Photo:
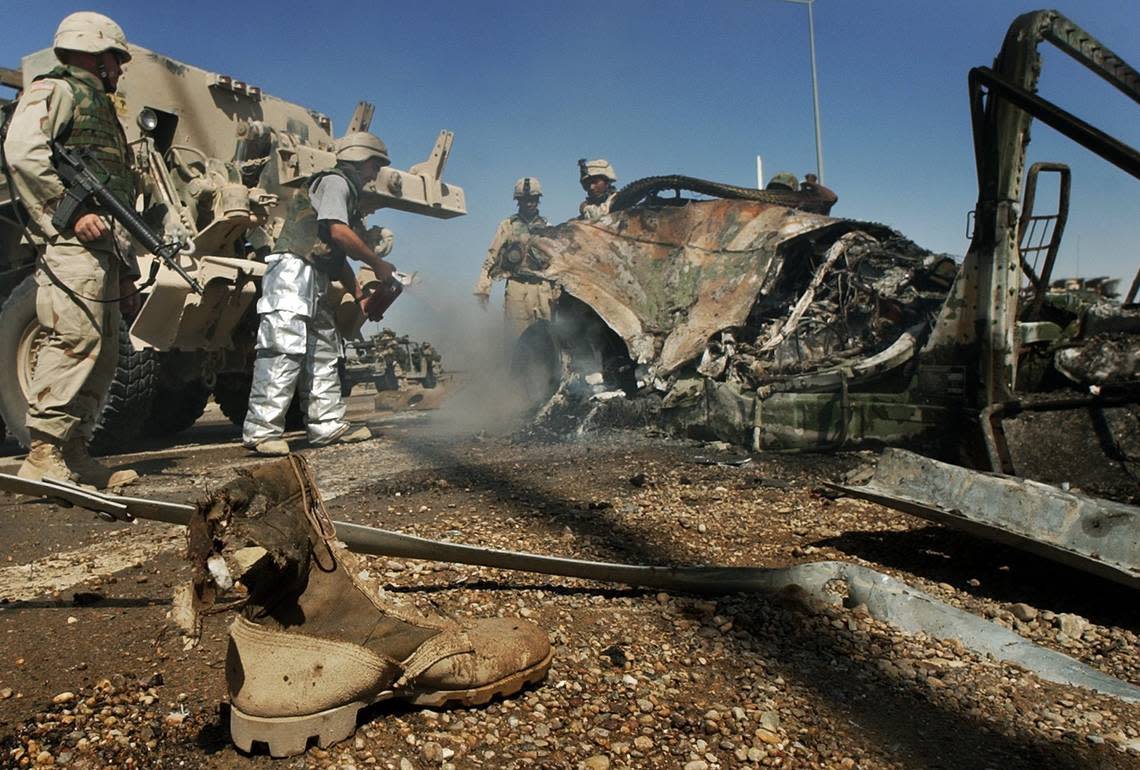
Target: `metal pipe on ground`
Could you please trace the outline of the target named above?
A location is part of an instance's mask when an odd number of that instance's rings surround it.
[[[831,561],[810,563],[781,568],[709,566],[655,566],[597,562],[508,551],[437,541],[346,522],[334,522],[338,537],[350,549],[360,554],[449,562],[577,578],[705,595],[748,593],[777,596],[791,592],[827,604],[865,605],[871,617],[891,624],[908,633],[923,632],[940,639],[957,640],[971,650],[1019,665],[1048,681],[1086,688],[1130,702],[1140,702],[1140,688],[1091,668],[1070,657],[1029,642],[1012,631],[944,603],[885,574],[859,565]],[[52,480],[32,481],[0,473],[0,489],[19,494],[52,498],[96,512],[110,520],[151,520],[186,526],[195,510],[195,506],[125,496],[107,495]],[[838,580],[846,587],[846,601],[830,589]]]

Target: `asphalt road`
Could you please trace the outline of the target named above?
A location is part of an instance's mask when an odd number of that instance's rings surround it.
[[[1042,680],[1029,672],[926,634],[907,634],[867,616],[865,608],[814,604],[793,596],[740,595],[706,598],[446,563],[372,558],[368,570],[389,595],[422,611],[462,618],[520,614],[546,629],[556,650],[546,683],[483,708],[437,711],[386,702],[363,711],[354,738],[286,761],[237,752],[228,741],[224,664],[229,613],[209,616],[200,646],[187,649],[167,619],[174,590],[189,579],[181,528],[146,522],[110,525],[81,510],[0,495],[0,746],[1,767],[230,768],[258,767],[419,768],[819,768],[1134,768],[1140,766],[1140,705]],[[739,450],[633,432],[583,436],[569,442],[472,430],[471,414],[374,413],[370,395],[350,401],[350,414],[372,426],[380,437],[357,445],[308,448],[300,435],[289,436],[312,465],[333,517],[436,539],[587,559],[649,564],[787,565],[833,559],[868,566],[1127,682],[1140,685],[1139,625],[1133,594],[1115,585],[867,503],[821,496],[818,486],[873,458],[872,454],[755,456],[743,464],[716,464],[742,458]],[[261,460],[240,447],[238,431],[213,409],[175,441],[137,446],[108,460],[144,474],[130,494],[192,503]],[[21,452],[9,443],[3,449],[0,471],[15,472]]]

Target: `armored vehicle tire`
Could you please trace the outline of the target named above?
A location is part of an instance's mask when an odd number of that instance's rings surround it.
[[[667,190],[687,191],[718,198],[744,200],[751,200],[793,207],[803,203],[805,199],[804,194],[792,191],[766,190],[747,188],[680,175],[649,177],[633,181],[621,188],[611,202],[610,211],[615,212],[630,208]]]
[[[192,426],[204,412],[212,391],[201,378],[187,381],[174,382],[160,377],[155,390],[155,395],[149,418],[144,429],[144,434],[150,437],[160,437],[174,435]]]
[[[347,364],[345,358],[341,356],[337,362],[338,377],[340,382],[340,391],[342,398],[347,398],[351,395],[354,385],[349,379],[347,375]]]
[[[513,351],[510,369],[512,378],[520,391],[519,395],[530,409],[537,409],[550,400],[558,389],[562,374],[561,356],[550,331],[549,324],[544,321],[539,321],[526,328],[518,340]]]
[[[28,447],[29,439],[26,426],[27,392],[38,346],[43,338],[43,330],[36,319],[35,304],[36,285],[32,276],[28,276],[10,294],[0,309],[0,360],[13,363],[0,369],[0,412],[9,431],[24,447]],[[156,354],[150,350],[136,350],[131,347],[127,324],[121,320],[119,340],[119,358],[118,367],[92,441],[92,451],[97,452],[113,449],[135,438],[149,415],[156,381]]]
[[[223,413],[232,423],[240,428],[243,424],[248,407],[252,377],[249,373],[230,373],[218,374],[213,393],[214,399]],[[286,431],[301,430],[304,426],[304,418],[299,398],[295,395],[286,416]]]

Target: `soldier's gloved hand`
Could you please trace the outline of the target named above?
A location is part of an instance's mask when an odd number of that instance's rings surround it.
[[[393,231],[385,227],[380,227],[378,238],[373,248],[374,253],[379,257],[383,258],[390,254],[394,245],[394,235]]]
[[[489,302],[489,294],[485,293],[476,293],[475,296],[480,306],[485,310],[487,309]]]

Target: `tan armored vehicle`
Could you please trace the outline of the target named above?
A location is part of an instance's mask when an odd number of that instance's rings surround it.
[[[202,412],[211,393],[229,418],[240,423],[247,403],[257,321],[254,309],[265,256],[279,231],[288,200],[311,173],[334,165],[332,123],[325,115],[263,93],[255,84],[190,66],[137,46],[131,46],[132,57],[114,97],[144,185],[137,208],[164,240],[184,244],[177,261],[204,289],[199,295],[171,267],[160,265],[143,307],[123,337],[119,369],[95,441],[104,448],[133,437],[142,429],[159,436],[190,426]],[[0,410],[9,431],[25,444],[25,396],[41,330],[35,319],[32,251],[21,243],[21,211],[0,178],[0,362]],[[403,171],[387,166],[367,188],[361,204],[374,210],[383,206],[443,219],[466,214],[463,190],[440,179],[453,141],[451,131],[441,131],[427,160]],[[51,49],[26,56],[20,71],[0,70],[0,83],[17,91],[57,64]],[[347,131],[368,129],[372,107],[361,102]],[[153,256],[140,253],[141,272],[146,276]]]

